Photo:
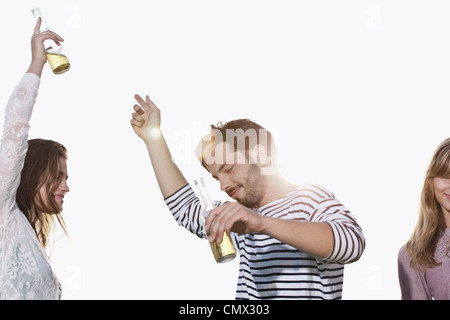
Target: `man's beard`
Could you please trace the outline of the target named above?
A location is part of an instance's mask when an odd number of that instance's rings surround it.
[[[261,180],[261,170],[259,166],[255,164],[250,164],[249,167],[247,177],[244,183],[241,187],[243,186],[244,195],[242,199],[236,199],[239,203],[251,209],[256,209],[258,207],[263,195],[263,184]]]

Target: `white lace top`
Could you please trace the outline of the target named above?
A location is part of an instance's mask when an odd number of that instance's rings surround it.
[[[17,191],[20,181],[20,176],[28,146],[27,142],[29,127],[29,123],[41,79],[33,73],[27,73],[16,87],[8,102],[5,114],[5,120],[2,139],[0,146],[0,299],[61,299],[61,286],[53,272],[45,252],[42,248],[38,239],[26,217],[20,210],[15,200]]]

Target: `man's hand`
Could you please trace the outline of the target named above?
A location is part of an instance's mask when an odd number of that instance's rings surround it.
[[[133,108],[136,111],[132,114],[132,118],[130,121],[132,127],[137,136],[141,138],[145,141],[149,139],[159,137],[160,135],[160,111],[150,99],[148,95],[146,96],[145,101],[137,94],[134,96],[139,105],[135,104]]]
[[[221,244],[224,231],[229,235],[231,231],[242,234],[257,232],[263,232],[264,226],[263,228],[264,217],[240,204],[236,202],[227,202],[212,210],[209,214],[205,222],[205,226],[209,233],[209,242],[216,241]]]

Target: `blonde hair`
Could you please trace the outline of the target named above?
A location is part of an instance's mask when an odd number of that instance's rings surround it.
[[[439,229],[439,222],[443,213],[440,205],[435,198],[435,193],[433,183],[433,179],[437,177],[450,177],[450,138],[446,138],[437,148],[430,163],[426,172],[424,183],[421,196],[419,215],[418,221],[414,231],[410,239],[405,246],[410,259],[410,266],[418,270],[423,271],[427,268],[441,265],[434,260],[434,253],[440,236]]]

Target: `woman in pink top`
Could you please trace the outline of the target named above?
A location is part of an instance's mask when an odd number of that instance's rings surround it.
[[[402,298],[403,300],[429,299],[450,300],[450,137],[439,145],[435,152],[427,171],[421,197],[419,220],[410,240],[401,249],[398,256],[398,269]]]

